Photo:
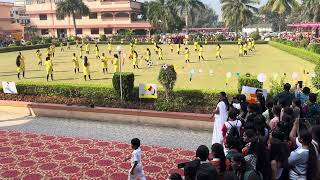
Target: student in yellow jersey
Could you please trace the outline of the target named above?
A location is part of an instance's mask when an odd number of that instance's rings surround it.
[[[248,51],[251,52],[252,50],[252,43],[250,38],[248,41]]]
[[[64,52],[63,43],[61,40],[60,45],[60,51],[63,52]]]
[[[81,44],[79,50],[80,50],[79,52],[79,56],[82,60],[83,52],[83,46]]]
[[[185,48],[185,54],[184,52],[185,56],[185,61],[186,63],[190,63],[190,53],[188,48],[186,46]]]
[[[38,65],[41,65],[42,67],[42,55],[39,49],[36,51],[36,55],[38,60]]]
[[[110,43],[109,41],[107,46],[109,54],[113,53],[112,52],[112,46],[111,41]]]
[[[247,42],[244,42],[243,48],[244,54],[244,55],[248,55],[248,46]]]
[[[24,77],[25,72],[24,61],[21,56],[20,53],[16,58],[17,73],[17,76],[19,80],[20,78],[20,74],[22,71],[23,75],[22,73],[23,77]]]
[[[49,56],[50,55],[51,57],[51,50],[49,46],[46,50],[46,55]]]
[[[80,40],[76,39],[76,47],[80,46],[79,45],[79,41]]]
[[[170,46],[171,53],[173,53],[174,49],[173,44],[171,43],[169,44]]]
[[[130,52],[134,50],[134,46],[132,42],[130,42]]]
[[[55,53],[55,45],[53,43],[50,47],[51,54],[54,59]]]
[[[146,60],[147,62],[151,61],[151,52],[149,48],[147,48],[146,51]]]
[[[255,51],[255,41],[256,40],[252,39],[252,50]]]
[[[102,55],[100,58],[100,59],[102,63],[102,67],[104,75],[106,73],[108,73],[108,59],[103,52]]]
[[[67,42],[67,50],[68,50],[72,49],[70,47],[70,43],[68,39]]]
[[[203,53],[203,47],[201,43],[199,50],[199,62],[201,59],[204,60]]]
[[[89,80],[91,80],[90,71],[90,64],[87,57],[88,56],[84,56],[83,70],[85,82],[86,81],[88,76]]]
[[[181,43],[177,44],[177,54],[179,55],[180,54],[181,44],[179,44]]]
[[[97,60],[100,56],[99,51],[99,48],[97,44],[95,46],[95,50],[96,58]]]
[[[51,76],[51,80],[53,81],[53,64],[51,59],[50,56],[48,56],[46,57],[45,66],[47,76],[46,77],[47,81],[49,81],[49,76]]]
[[[86,54],[89,54],[89,45],[88,41],[85,45],[85,48]]]
[[[114,58],[112,63],[114,66],[114,73],[119,72],[119,65],[120,61],[119,63],[119,58],[117,54],[114,54]]]
[[[72,62],[73,60],[74,65],[74,69],[75,75],[78,70],[78,74],[79,72],[79,61],[77,55],[76,57],[76,53],[73,53]]]
[[[243,47],[243,43],[241,43],[239,47],[239,57],[243,57],[243,52],[244,54]]]
[[[197,41],[194,41],[194,48],[197,53],[198,50],[198,45],[199,45]]]
[[[133,51],[133,66],[135,70],[135,68],[139,69],[138,64],[138,55],[137,51]]]
[[[216,51],[216,59],[220,58],[221,61],[222,59],[221,52],[221,48],[220,44],[217,44]]]

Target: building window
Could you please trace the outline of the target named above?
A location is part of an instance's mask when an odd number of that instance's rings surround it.
[[[89,14],[89,19],[97,19],[97,13],[94,12],[92,13]]]
[[[15,11],[15,14],[18,15],[18,11]]]
[[[47,14],[39,14],[40,21],[41,20],[47,20]]]
[[[32,4],[32,0],[26,0],[26,5],[31,5]]]
[[[118,13],[114,16],[116,17],[121,18],[129,18],[129,14],[127,13]]]
[[[82,19],[82,15],[78,13],[75,13],[74,15],[75,19]]]
[[[82,34],[82,29],[81,28],[77,28],[76,30],[76,34]]]
[[[99,28],[92,28],[91,30],[91,34],[99,34]]]
[[[112,28],[104,28],[104,34],[112,34]]]
[[[59,20],[64,20],[64,16],[59,16],[57,13],[56,15],[56,19]]]
[[[49,30],[47,29],[41,29],[41,35],[48,35],[49,34]]]
[[[45,0],[37,0],[37,4],[41,4],[45,3]]]
[[[113,19],[113,14],[111,13],[102,13],[101,16],[102,19]]]

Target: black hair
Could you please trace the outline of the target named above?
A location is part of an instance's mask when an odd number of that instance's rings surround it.
[[[20,67],[21,63],[20,61],[21,57],[19,54],[16,59],[16,66],[19,67]]]
[[[240,177],[244,177],[243,176],[246,170],[246,162],[242,154],[238,153],[237,153],[232,157],[231,161],[237,161],[240,167],[239,171],[240,175]]]
[[[118,55],[116,54],[114,54],[114,58],[118,58]]]
[[[260,114],[261,113],[263,113],[266,109],[266,105],[265,96],[264,98],[263,94],[259,93],[257,95],[257,100],[259,103]]]
[[[223,180],[239,180],[238,176],[232,171],[226,171],[223,176]]]
[[[244,122],[243,126],[242,126],[244,130],[250,129],[254,129],[254,122],[250,121],[245,121],[247,122]]]
[[[294,99],[293,102],[297,107],[301,108],[301,100],[299,99]]]
[[[239,113],[239,111],[235,108],[231,108],[228,113],[229,118],[233,119],[237,119],[237,117]]]
[[[313,93],[310,93],[309,96],[309,100],[310,102],[315,103],[317,99],[317,94]]]
[[[265,117],[263,115],[259,114],[254,118],[254,124],[256,131],[260,134],[258,135],[265,136],[265,128],[267,127]]]
[[[198,170],[196,174],[196,178],[194,179],[199,180],[211,180],[218,179],[219,176],[218,175],[217,171],[214,167],[214,166],[209,163],[205,163],[200,165]]]
[[[248,109],[252,110],[250,112],[260,113],[259,112],[259,106],[257,104],[251,103],[248,105]]]
[[[138,149],[140,146],[140,140],[137,138],[133,138],[131,141],[131,145],[132,145],[136,148],[134,149]]]
[[[311,180],[314,179],[315,175],[317,171],[317,158],[315,149],[312,143],[312,137],[311,133],[307,130],[301,130],[299,133],[299,137],[301,141],[302,144],[310,146],[309,147],[309,155],[307,163],[307,180]]]
[[[46,58],[46,61],[50,60],[50,57],[48,55]]]
[[[285,137],[285,133],[283,131],[282,132],[280,128],[276,127],[272,132],[272,139],[275,138],[281,141],[282,143],[285,139],[284,140]]]
[[[309,87],[304,87],[302,91],[304,94],[309,95],[311,91]]]
[[[76,53],[73,53],[73,56],[76,56]]]
[[[196,176],[196,174],[199,168],[200,164],[200,160],[196,159],[197,160],[194,160],[190,162],[188,162],[184,168],[184,170],[185,180],[194,180]]]
[[[246,102],[246,96],[244,94],[240,94],[238,99],[239,99],[240,102]]]
[[[227,110],[229,110],[229,106],[230,106],[227,96],[228,95],[224,92],[220,92],[220,95],[224,98],[219,100],[222,101],[225,103],[225,104],[227,108]]]
[[[224,153],[224,149],[222,145],[218,143],[216,143],[212,145],[211,148],[212,153],[215,158],[219,158],[220,160],[220,171],[223,172],[225,171],[226,167],[226,162],[225,164],[226,158]]]
[[[285,91],[290,91],[291,85],[289,83],[285,83],[283,87]]]
[[[200,158],[201,161],[205,161],[208,160],[209,153],[209,149],[208,147],[204,145],[201,145],[197,148],[196,153],[196,157]]]
[[[236,149],[239,153],[240,151],[241,142],[240,139],[231,135],[227,135],[226,140],[226,147],[230,149]]]
[[[134,52],[138,58],[138,54],[137,51],[134,51]]]
[[[87,67],[88,65],[88,60],[87,56],[84,56],[84,66]]]
[[[274,101],[271,99],[269,99],[266,103],[266,107],[268,111],[269,115],[269,119],[273,119],[274,117],[274,115],[272,111],[274,105]]]
[[[316,125],[312,127],[312,135],[314,140],[319,144],[320,144],[320,125]]]
[[[281,111],[281,106],[277,105],[275,105],[272,109],[273,115],[279,117],[280,117]]]
[[[270,150],[270,161],[275,160],[280,163],[283,168],[287,169],[289,165],[288,166],[289,149],[287,145],[280,140],[274,137],[273,137],[271,141]]]
[[[182,180],[182,179],[181,175],[177,173],[174,173],[170,175],[169,180]]]

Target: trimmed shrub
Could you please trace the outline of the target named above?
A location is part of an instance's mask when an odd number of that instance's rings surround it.
[[[318,63],[315,67],[314,72],[315,70],[315,77],[312,78],[312,83],[315,88],[319,90],[320,88],[320,63]]]
[[[269,44],[274,47],[284,51],[290,54],[294,55],[303,59],[311,62],[316,64],[320,62],[320,55],[309,51],[302,48],[297,48],[288,46],[284,44],[272,41],[270,41]]]
[[[253,38],[255,40],[260,40],[261,38],[261,37],[258,31],[254,31],[256,32],[252,32],[250,35],[250,38]]]
[[[252,87],[261,88],[263,87],[263,83],[262,83],[258,81],[256,76],[248,75],[243,75],[238,78],[238,92],[241,93],[242,87],[243,86],[248,86]]]
[[[167,100],[171,98],[172,96],[173,89],[177,78],[177,74],[175,70],[173,65],[168,65],[167,68],[161,68],[160,71],[158,78],[158,80],[161,84],[163,87],[165,91],[166,97]]]
[[[308,47],[308,50],[315,53],[320,54],[320,43],[310,43]]]
[[[219,34],[215,35],[216,42],[217,41],[224,41],[225,39],[224,35],[222,34]]]
[[[122,80],[122,88],[123,98],[126,100],[131,100],[133,96],[134,80],[134,74],[132,73],[125,72],[121,74]],[[114,73],[112,81],[113,85],[113,87],[120,97],[120,73]]]
[[[174,90],[174,98],[169,101],[166,100],[165,96],[165,92],[161,89],[158,90],[158,99],[153,100],[151,101],[143,99],[139,99],[137,86],[133,90],[133,98],[129,101],[125,101],[121,102],[117,91],[112,87],[108,85],[80,83],[81,84],[54,82],[47,83],[45,82],[37,82],[23,81],[16,84],[19,95],[4,94],[0,93],[0,99],[7,100],[21,101],[45,103],[65,104],[74,105],[87,106],[92,103],[96,106],[104,106],[116,108],[145,109],[151,110],[166,111],[201,113],[211,113],[214,108],[217,104],[219,99],[219,91],[215,90],[206,91],[198,90]],[[229,98],[234,96],[238,93],[234,91],[227,91]],[[2,88],[0,85],[0,90],[2,93]]]
[[[32,42],[31,41],[27,41],[26,44],[28,46],[32,45]]]
[[[99,40],[102,41],[107,41],[107,39],[106,35],[102,34],[104,35],[100,35]]]
[[[281,77],[280,80],[274,79],[274,78],[270,80],[270,91],[269,93],[271,97],[275,97],[275,96],[283,91],[283,87],[285,83],[285,77]]]
[[[308,39],[303,39],[299,41],[299,46],[303,48],[307,48],[309,44],[310,43]]]

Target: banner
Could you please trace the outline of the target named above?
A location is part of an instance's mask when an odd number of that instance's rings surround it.
[[[139,98],[144,99],[156,99],[158,95],[157,92],[157,88],[156,84],[139,84]]]
[[[17,94],[17,91],[15,82],[10,82],[2,81],[2,84],[3,92],[9,94]]]
[[[247,102],[251,103],[255,103],[257,102],[257,98],[256,94],[260,92],[262,93],[266,100],[267,96],[267,90],[265,89],[261,89],[253,87],[245,86],[243,86],[242,89],[241,94],[244,94],[246,97]]]

